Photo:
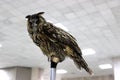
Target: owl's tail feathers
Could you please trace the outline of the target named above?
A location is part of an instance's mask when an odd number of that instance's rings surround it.
[[[76,66],[80,69],[81,69],[81,67],[85,69],[90,75],[94,75],[93,71],[89,68],[87,63],[86,62],[83,58],[82,56],[76,56],[72,58]]]

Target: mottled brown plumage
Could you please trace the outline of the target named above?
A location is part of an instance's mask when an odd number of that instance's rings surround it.
[[[30,36],[35,44],[39,47],[40,47],[43,52],[48,58],[54,62],[59,63],[57,62],[62,62],[65,58],[66,57],[70,57],[74,62],[79,69],[81,69],[81,67],[85,69],[88,73],[92,74],[92,70],[90,69],[85,61],[82,56],[82,53],[77,43],[76,44],[76,40],[72,35],[65,31],[57,27],[51,23],[47,22],[42,16],[42,14],[45,12],[39,12],[39,13],[31,15],[26,16],[27,20],[28,18],[28,23],[27,28]]]

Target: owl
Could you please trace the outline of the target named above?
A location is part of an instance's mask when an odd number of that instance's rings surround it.
[[[44,12],[40,12],[35,14],[29,15],[26,16],[27,20],[27,28],[29,35],[35,44],[42,50],[43,54],[47,56],[49,60],[50,60],[55,63],[58,63],[64,61],[66,57],[67,57],[71,58],[77,67],[78,68],[80,69],[83,68],[90,74],[92,74],[93,73],[91,69],[88,66],[88,65],[82,56],[82,53],[80,48],[77,43],[75,38],[70,34],[62,29],[57,27],[53,24],[49,22],[48,23],[42,15],[45,13]]]

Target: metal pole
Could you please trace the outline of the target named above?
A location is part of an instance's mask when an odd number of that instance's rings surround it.
[[[51,67],[50,76],[50,80],[56,80],[56,69],[57,63],[51,61]]]
[[[51,68],[50,80],[56,80],[56,68]]]

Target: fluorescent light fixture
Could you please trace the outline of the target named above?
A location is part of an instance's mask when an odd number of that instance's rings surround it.
[[[98,68],[103,69],[108,69],[112,68],[112,65],[110,64],[103,64],[98,66],[100,67]]]
[[[0,49],[2,46],[2,44],[0,44]]]
[[[57,74],[63,74],[67,73],[67,71],[63,69],[59,69],[58,71],[57,69]]]
[[[56,23],[55,26],[60,28],[68,32],[69,31],[68,28],[67,28],[63,25],[60,23]]]
[[[92,55],[96,53],[95,50],[91,49],[93,48],[90,48],[82,50],[83,55],[87,56],[88,55]]]

